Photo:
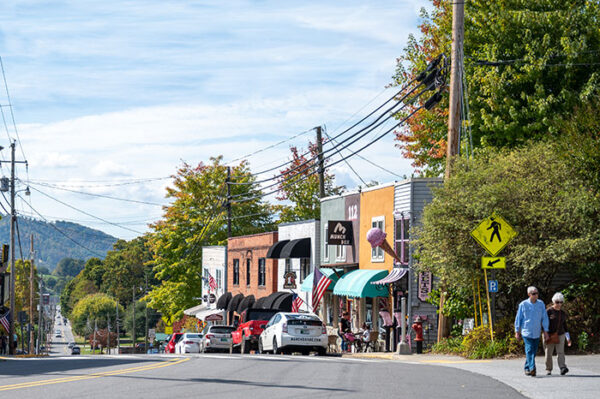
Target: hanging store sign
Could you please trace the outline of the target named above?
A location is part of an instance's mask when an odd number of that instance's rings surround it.
[[[353,229],[351,221],[333,221],[329,220],[328,223],[328,228],[327,245],[353,245]]]
[[[283,288],[286,289],[295,289],[297,288],[296,281],[296,273],[291,271],[290,272],[286,272],[284,275],[284,281]]]
[[[418,278],[418,298],[422,301],[426,301],[428,298],[432,290],[432,273],[428,272],[420,272]]]

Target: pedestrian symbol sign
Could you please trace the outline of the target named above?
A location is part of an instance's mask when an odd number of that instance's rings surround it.
[[[498,291],[498,280],[489,280],[488,283],[488,288],[490,293],[497,293]]]
[[[510,224],[504,220],[501,216],[495,214],[483,220],[471,233],[472,237],[488,252],[493,256],[497,255],[517,234]]]
[[[506,258],[504,257],[482,257],[481,261],[481,265],[482,269],[505,269],[506,267]]]

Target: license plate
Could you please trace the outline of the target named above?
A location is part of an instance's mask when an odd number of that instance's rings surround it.
[[[300,333],[306,335],[308,335],[310,332],[307,330],[300,330]]]
[[[227,338],[221,338],[220,341],[223,342],[227,342],[228,341]]]

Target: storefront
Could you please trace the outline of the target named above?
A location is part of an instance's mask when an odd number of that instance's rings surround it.
[[[202,290],[204,303],[207,303],[209,308],[216,308],[216,300],[223,295],[226,291],[224,276],[225,276],[225,270],[226,246],[204,246],[202,249],[202,277],[203,283]]]

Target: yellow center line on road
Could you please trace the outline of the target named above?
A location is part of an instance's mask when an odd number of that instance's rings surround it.
[[[161,362],[156,364],[134,367],[130,368],[104,372],[80,376],[68,377],[46,380],[37,381],[0,386],[0,391],[4,391],[18,389],[41,386],[54,384],[71,382],[117,375],[137,372],[156,369],[170,366],[191,360],[189,358],[185,358],[173,361]]]

